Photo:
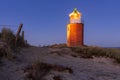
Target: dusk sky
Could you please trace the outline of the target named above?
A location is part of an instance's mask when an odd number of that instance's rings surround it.
[[[57,43],[66,43],[66,26],[69,22],[69,18],[68,14],[72,12],[74,8],[77,8],[82,14],[82,18],[84,21],[84,42],[86,45],[90,45],[108,47],[116,47],[120,46],[120,0],[0,0],[0,25],[12,25],[8,27],[15,31],[16,33],[17,29],[17,26],[21,23],[23,23],[23,29],[25,32],[25,38],[30,44],[38,46],[41,45],[47,45]],[[1,28],[3,26],[0,26],[0,30]]]

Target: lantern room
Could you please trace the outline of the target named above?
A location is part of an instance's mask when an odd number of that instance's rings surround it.
[[[81,23],[81,18],[82,14],[76,9],[78,8],[75,8],[72,13],[69,14],[70,19],[70,23]]]

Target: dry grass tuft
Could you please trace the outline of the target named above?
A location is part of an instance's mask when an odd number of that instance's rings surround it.
[[[35,80],[44,80],[45,76],[52,70],[62,72],[66,72],[73,73],[72,69],[67,67],[65,67],[58,65],[49,64],[41,62],[37,62],[35,63],[30,67],[26,68],[24,71],[29,73],[27,76],[28,79]],[[56,76],[55,80],[59,80],[61,79],[58,79]]]

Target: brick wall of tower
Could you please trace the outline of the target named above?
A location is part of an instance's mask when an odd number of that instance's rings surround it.
[[[84,24],[82,23],[71,23],[73,24],[68,24],[67,27],[67,45],[68,47],[72,47],[83,46],[84,44]]]

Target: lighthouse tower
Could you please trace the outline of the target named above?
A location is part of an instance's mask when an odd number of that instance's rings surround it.
[[[81,20],[81,18],[82,14],[75,8],[73,12],[69,14],[70,19],[70,23],[68,24],[67,25],[67,46],[70,47],[77,47],[85,45],[84,44],[84,25]]]

